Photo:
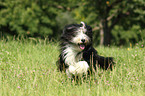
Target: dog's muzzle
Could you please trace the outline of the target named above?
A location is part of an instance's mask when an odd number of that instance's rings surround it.
[[[84,50],[86,46],[86,40],[85,39],[81,39],[81,43],[78,43],[80,49]]]

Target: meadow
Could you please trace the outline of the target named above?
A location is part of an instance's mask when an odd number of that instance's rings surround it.
[[[25,40],[17,39],[19,40],[8,40],[2,39],[0,42],[0,96],[145,96],[145,49],[143,45],[137,44],[133,47],[132,46],[128,47],[100,47],[102,46],[95,47],[100,55],[105,56],[113,56],[116,64],[112,71],[109,70],[105,71],[99,68],[96,73],[93,74],[89,77],[83,80],[80,80],[80,83],[72,82],[72,80],[68,79],[65,73],[60,73],[62,72],[57,71],[56,64],[57,59],[58,61],[59,51],[59,44],[46,40],[36,40],[32,38],[31,39]]]

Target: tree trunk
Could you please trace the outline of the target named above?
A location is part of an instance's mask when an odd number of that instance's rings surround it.
[[[103,24],[104,32],[104,36],[105,40],[104,38],[104,44],[105,46],[109,46],[110,44],[111,39],[110,36],[111,38],[111,33],[108,27],[108,21],[106,20],[104,20],[104,26]]]
[[[100,27],[100,39],[101,37],[100,41],[100,45],[109,46],[110,45],[111,37],[111,31],[109,27],[108,26],[108,22],[105,18],[104,20],[101,20]]]
[[[103,25],[103,21],[102,19],[99,25],[100,29],[100,45],[102,46],[104,43],[104,34]]]
[[[104,39],[105,37],[104,42],[105,47],[106,46],[110,46],[111,41],[110,43],[111,39],[111,34],[110,30],[106,29],[104,31]]]

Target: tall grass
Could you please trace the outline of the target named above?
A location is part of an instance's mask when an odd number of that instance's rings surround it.
[[[27,40],[7,40],[9,41],[1,40],[0,43],[0,96],[34,96],[32,95],[41,96],[71,96],[145,96],[145,91],[144,93],[145,87],[145,48],[141,48],[140,46],[135,46],[134,48],[128,47],[130,48],[125,48],[113,47],[109,48],[105,47],[96,47],[100,55],[107,56],[113,56],[115,60],[116,64],[112,71],[104,71],[100,69],[94,74],[80,83],[73,82],[63,73],[58,72],[56,66],[56,62],[58,58],[59,52],[59,47],[57,43],[49,42],[46,40],[40,40],[31,39]]]

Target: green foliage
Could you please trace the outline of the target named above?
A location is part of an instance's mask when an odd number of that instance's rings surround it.
[[[122,29],[124,28],[120,26],[115,26],[115,27],[112,31],[112,33],[114,37],[113,41],[114,39],[114,41],[111,42],[115,42],[115,45],[122,45],[129,44],[130,43],[135,44],[135,42],[144,41],[145,39],[145,34],[144,36],[145,30],[141,30],[140,26],[136,25],[134,25],[130,28],[129,29],[129,30]]]
[[[70,12],[66,11],[67,12],[63,12],[57,15],[56,20],[56,21],[59,26],[58,27],[60,30],[64,28],[65,25],[75,23],[75,21],[72,16]]]
[[[55,17],[57,13],[57,12],[56,8],[52,6],[54,4],[52,1],[48,1],[42,0],[44,1],[26,0],[14,0],[16,1],[10,0],[5,0],[2,2],[1,0],[0,5],[4,7],[2,9],[1,7],[0,16],[1,20],[0,24],[2,27],[3,29],[3,26],[8,26],[10,32],[15,32],[17,34],[25,36],[44,36],[48,36],[52,34],[53,32],[53,27],[55,27]],[[52,5],[51,4],[52,2]]]
[[[1,34],[0,35],[7,33],[14,35],[23,36],[28,36],[37,37],[35,36],[43,37],[56,38],[61,35],[60,34],[64,26],[71,23],[79,23],[82,21],[86,22],[88,24],[93,27],[94,36],[94,40],[96,43],[96,45],[99,45],[101,38],[105,38],[104,40],[105,42],[109,41],[111,45],[112,44],[119,45],[129,44],[130,42],[134,44],[142,40],[142,41],[145,40],[145,34],[143,34],[145,31],[145,19],[144,21],[145,15],[145,10],[144,4],[145,6],[145,1],[143,0],[88,0],[90,1],[84,0],[52,0],[1,0],[0,3],[0,30]],[[101,31],[102,29],[103,31],[103,35],[100,35]]]

